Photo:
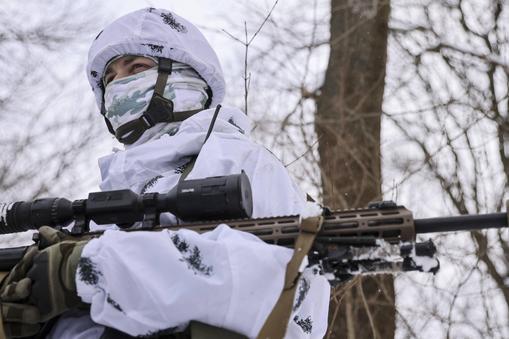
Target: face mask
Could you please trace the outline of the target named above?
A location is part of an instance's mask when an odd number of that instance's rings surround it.
[[[112,81],[106,86],[104,98],[106,112],[106,116],[111,123],[114,130],[126,123],[142,116],[148,107],[154,91],[154,87],[158,76],[157,66],[148,70],[116,80]],[[199,109],[203,109],[208,98],[206,91],[207,85],[194,69],[182,63],[173,62],[172,72],[169,77],[164,92],[164,97],[173,101],[175,112]]]

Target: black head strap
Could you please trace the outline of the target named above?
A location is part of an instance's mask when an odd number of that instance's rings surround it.
[[[210,107],[212,100],[213,94],[211,89],[210,86],[207,86],[206,91],[208,98],[204,106],[205,109],[211,108]]]
[[[172,71],[172,60],[165,58],[159,58],[158,69],[158,75],[154,89],[154,92],[145,113],[140,117],[124,124],[119,127],[114,134],[119,141],[124,144],[131,144],[138,140],[145,131],[160,122],[166,121],[168,117],[173,114],[173,102],[169,99],[164,98],[164,91],[168,78]]]
[[[138,140],[141,136],[147,129],[151,127],[146,121],[143,116],[142,116],[134,120],[128,122],[120,126],[115,133],[115,137],[123,144],[131,144]]]
[[[106,112],[104,100],[104,94],[103,97],[101,107],[101,113],[103,116],[108,129],[111,134],[115,135],[115,132],[111,123],[107,117],[106,116]]]

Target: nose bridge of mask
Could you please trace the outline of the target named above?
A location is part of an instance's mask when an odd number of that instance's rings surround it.
[[[135,86],[137,87],[143,85],[146,81],[147,85],[152,80],[151,86],[153,87],[158,74],[157,70],[157,66],[154,67],[138,73],[130,75],[117,79],[110,81],[105,87],[105,95],[111,87],[116,87],[121,86],[125,88],[129,88]]]

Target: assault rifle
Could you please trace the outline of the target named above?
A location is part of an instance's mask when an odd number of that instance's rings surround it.
[[[150,193],[138,195],[129,190],[122,190],[90,193],[88,199],[71,201],[60,198],[37,199],[32,202],[18,202],[0,205],[0,234],[26,231],[44,225],[59,227],[74,222],[70,233],[77,236],[100,236],[99,232],[89,232],[89,224],[92,220],[97,224],[116,224],[127,231],[159,230],[164,229],[176,230],[184,228],[200,233],[212,230],[219,224],[224,223],[235,229],[253,234],[270,244],[292,247],[300,231],[301,215],[254,219],[250,219],[252,211],[251,189],[247,176],[242,173],[237,175],[182,181],[168,194]],[[414,219],[409,210],[390,201],[371,203],[367,208],[333,211],[313,205],[314,211],[305,213],[315,216],[323,214],[323,223],[308,257],[310,264],[322,269],[332,283],[342,282],[357,274],[366,273],[408,271],[436,272],[440,265],[435,256],[436,248],[432,241],[416,242],[416,235],[425,233],[463,231],[508,227],[509,213],[497,213],[421,219]],[[21,258],[25,248],[0,249],[0,270],[10,270]],[[159,215],[168,211],[186,223],[168,226],[159,226]],[[133,229],[133,223],[138,223],[138,227]]]

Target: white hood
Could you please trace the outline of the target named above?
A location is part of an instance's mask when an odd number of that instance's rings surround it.
[[[96,37],[89,51],[87,70],[87,76],[96,97],[97,105],[101,108],[103,97],[102,77],[106,64],[114,57],[127,54],[169,58],[189,65],[195,69],[211,88],[213,94],[211,107],[221,103],[225,94],[225,83],[222,70],[216,54],[201,32],[193,24],[170,11],[152,8],[146,8],[126,15],[118,19],[109,25]]]

